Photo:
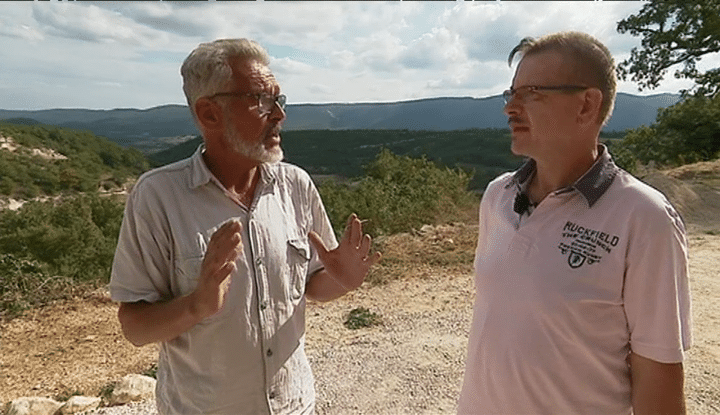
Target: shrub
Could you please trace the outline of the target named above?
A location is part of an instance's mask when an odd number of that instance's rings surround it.
[[[356,213],[360,218],[369,220],[364,227],[365,231],[373,236],[390,234],[418,229],[423,225],[440,223],[455,219],[460,211],[476,203],[476,199],[467,189],[471,175],[461,170],[439,167],[424,157],[417,159],[395,155],[385,148],[370,165],[366,167],[366,176],[351,184],[343,184],[330,180],[322,184],[319,190],[331,220],[340,236],[350,213]]]
[[[12,318],[21,314],[26,310],[41,305],[50,301],[70,296],[79,288],[69,278],[61,276],[54,276],[48,272],[47,267],[35,260],[23,259],[11,254],[0,254],[0,317]]]
[[[123,211],[123,202],[111,198],[94,195],[85,195],[65,199],[59,203],[34,201],[25,203],[17,212],[8,210],[0,212],[0,266],[0,315],[16,315],[25,309],[55,300],[69,297],[108,282]]]
[[[349,329],[354,330],[378,325],[382,323],[381,317],[377,314],[364,307],[358,307],[349,312],[344,324]]]

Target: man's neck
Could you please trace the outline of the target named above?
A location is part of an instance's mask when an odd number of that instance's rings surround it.
[[[229,153],[218,155],[210,153],[206,150],[203,154],[204,160],[208,168],[230,194],[234,198],[246,205],[252,201],[260,175],[260,163],[249,159],[245,157]]]
[[[576,154],[558,154],[558,157],[548,160],[541,160],[535,159],[536,163],[536,171],[528,188],[528,195],[532,203],[539,203],[549,194],[553,192],[567,187],[573,184],[589,170],[597,158],[599,153],[596,146],[593,151],[586,151]]]

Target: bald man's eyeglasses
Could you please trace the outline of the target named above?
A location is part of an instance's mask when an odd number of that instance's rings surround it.
[[[281,109],[285,110],[287,97],[283,94],[275,95],[251,93],[233,92],[220,92],[207,97],[210,99],[217,97],[227,96],[234,97],[245,97],[247,96],[256,98],[258,102],[258,110],[261,116],[272,112],[276,103]]]
[[[537,86],[533,85],[531,86],[524,86],[517,88],[511,88],[503,92],[503,97],[505,104],[508,104],[514,97],[523,102],[532,94],[541,91],[545,91],[549,92],[553,91],[563,93],[570,93],[582,91],[591,88],[587,86],[571,85],[549,86]]]

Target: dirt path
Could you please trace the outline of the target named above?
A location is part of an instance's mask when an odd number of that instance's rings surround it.
[[[720,235],[698,234],[690,234],[690,281],[693,299],[693,344],[686,365],[686,391],[688,398],[688,414],[720,414]]]
[[[392,243],[409,255],[419,257],[418,252],[430,253],[408,266],[398,278],[383,285],[367,286],[337,301],[326,304],[309,304],[307,323],[307,348],[316,378],[319,414],[454,414],[462,376],[473,296],[471,265],[465,259],[442,262],[442,258],[455,258],[471,244],[475,228],[466,225],[446,229],[443,235],[403,236]],[[110,384],[128,373],[142,373],[150,368],[156,357],[154,345],[136,349],[121,337],[116,317],[116,305],[100,294],[91,298],[51,306],[0,326],[0,404],[21,396],[67,397],[76,392],[97,396]],[[690,414],[720,414],[720,235],[697,232],[690,235],[690,278],[693,296],[694,344],[686,364],[688,405]],[[348,329],[342,324],[351,309],[364,307],[382,317],[382,325],[354,330]],[[432,252],[445,252],[442,257]],[[391,253],[385,257],[393,262]]]

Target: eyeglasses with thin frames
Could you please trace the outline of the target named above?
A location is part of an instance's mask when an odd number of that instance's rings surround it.
[[[221,92],[206,97],[210,99],[217,97],[225,96],[238,97],[243,97],[247,96],[254,97],[258,100],[258,110],[261,116],[272,112],[276,103],[281,109],[285,110],[287,97],[283,94],[273,95],[262,93],[223,92]]]
[[[530,95],[539,91],[553,91],[563,93],[570,93],[582,91],[591,88],[587,86],[573,85],[543,86],[529,85],[531,86],[524,86],[517,88],[511,88],[503,92],[503,98],[506,105],[515,97],[523,103]]]

